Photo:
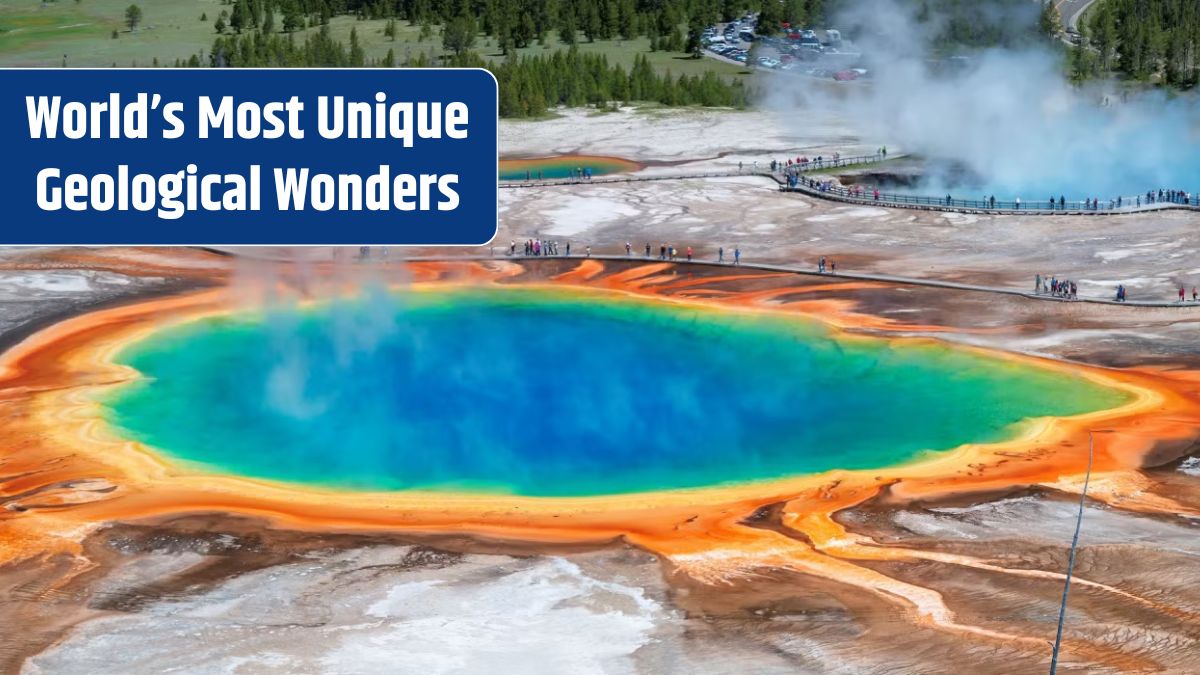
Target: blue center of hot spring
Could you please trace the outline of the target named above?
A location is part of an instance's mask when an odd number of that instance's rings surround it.
[[[586,495],[707,486],[842,469],[881,467],[912,460],[923,452],[1006,438],[1028,417],[1070,415],[1119,405],[1126,395],[1060,372],[933,343],[835,335],[814,321],[577,291],[516,289],[432,290],[333,303],[311,310],[207,319],[164,330],[129,348],[118,358],[146,376],[107,397],[109,420],[121,434],[153,446],[172,458],[227,473],[340,488],[372,490],[420,489],[498,491],[547,496]]]

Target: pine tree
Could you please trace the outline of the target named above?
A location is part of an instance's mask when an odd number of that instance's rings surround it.
[[[690,23],[685,51],[690,54],[693,58],[700,59],[703,55],[703,51],[702,34],[704,29],[704,25],[699,16],[695,16]]]
[[[135,31],[139,23],[141,23],[143,17],[143,13],[140,7],[136,4],[132,4],[125,9],[125,22],[131,32]]]
[[[290,3],[284,11],[284,15],[282,27],[285,33],[290,33],[304,28],[304,19],[298,7],[295,3]]]
[[[234,5],[229,17],[229,25],[235,32],[240,34],[246,23],[246,10],[244,0],[238,0]]]
[[[1041,34],[1052,40],[1058,40],[1062,33],[1062,19],[1058,8],[1054,0],[1043,0],[1042,8],[1039,18],[1039,29]]]
[[[784,21],[783,10],[783,6],[781,0],[762,0],[761,7],[755,32],[762,35],[773,35],[779,31],[781,23]]]

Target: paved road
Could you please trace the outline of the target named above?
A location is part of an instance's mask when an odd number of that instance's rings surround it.
[[[1078,32],[1078,23],[1080,18],[1085,10],[1097,0],[1055,0],[1056,6],[1059,10],[1064,30],[1070,32]]]

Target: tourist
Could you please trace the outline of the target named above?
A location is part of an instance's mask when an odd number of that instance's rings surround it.
[[[693,257],[693,248],[692,246],[688,246],[686,250],[687,261],[691,262]]]
[[[645,244],[645,255],[646,259],[651,257],[651,245],[648,241]]]
[[[566,257],[570,257],[571,255],[571,244],[568,240],[565,247],[565,251]]]
[[[631,256],[631,252],[632,248],[631,243],[627,241],[625,244],[625,248],[627,257]]]
[[[1192,290],[1192,298],[1193,302],[1197,302],[1200,297],[1197,292],[1197,287],[1194,286]]]
[[[1035,293],[1040,294],[1042,283],[1042,278],[1039,272],[1035,277]]]
[[[724,253],[723,245],[722,247],[719,247],[718,252],[718,263],[723,263]]]
[[[660,245],[660,250],[658,259],[662,260],[666,260],[666,244],[664,243]]]
[[[1185,288],[1181,285],[1178,292],[1178,302],[1185,302]]]
[[[586,257],[590,258],[591,254],[591,246],[587,245],[585,248]]]
[[[734,265],[740,265],[740,248],[735,247],[734,254]]]
[[[837,268],[837,266],[836,261],[830,261],[830,273],[832,274],[836,274]]]
[[[826,259],[823,255],[819,260],[818,269],[819,273],[825,273],[826,269]]]

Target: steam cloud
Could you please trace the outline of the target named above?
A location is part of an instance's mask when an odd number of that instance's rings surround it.
[[[275,251],[283,260],[258,259],[248,256],[237,256],[232,286],[245,311],[262,313],[270,342],[270,353],[274,361],[264,383],[264,401],[271,410],[293,419],[310,419],[327,413],[337,394],[313,385],[314,368],[349,371],[361,360],[370,359],[384,341],[394,338],[401,329],[395,319],[395,308],[401,297],[388,291],[389,282],[403,281],[397,267],[387,279],[371,265],[353,262],[350,257],[354,252],[345,248],[323,275],[313,272],[312,263],[299,255],[287,262],[289,251]],[[332,348],[331,361],[313,364],[311,338],[301,330],[303,302],[336,300],[329,305],[330,320],[324,330]],[[346,294],[353,294],[354,300],[347,300]]]
[[[772,103],[793,110],[797,102],[845,116],[863,136],[929,159],[933,168],[916,191],[939,196],[951,191],[956,197],[1041,200],[1063,194],[1069,199],[1130,197],[1154,189],[1177,189],[1195,193],[1200,187],[1200,109],[1193,95],[1171,97],[1162,92],[1119,93],[1111,82],[1076,89],[1065,79],[1062,52],[1047,45],[976,51],[957,68],[938,67],[930,58],[930,45],[940,29],[936,18],[923,24],[915,20],[916,3],[901,5],[895,0],[858,0],[831,21],[847,35],[856,35],[871,82],[831,87],[812,87],[805,78],[771,78],[771,88],[781,81],[803,83],[774,92]],[[998,20],[1029,22],[1028,11]],[[935,168],[956,166],[961,170],[950,173]]]

